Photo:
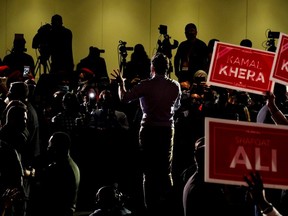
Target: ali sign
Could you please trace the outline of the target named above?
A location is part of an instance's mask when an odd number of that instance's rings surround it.
[[[279,125],[269,124],[261,124],[253,122],[241,122],[233,120],[227,120],[211,118],[205,118],[205,181],[210,182],[237,185],[246,185],[243,179],[243,175],[248,175],[252,171],[259,171],[261,174],[266,187],[271,188],[288,189],[288,168],[287,163],[288,141],[288,127]]]
[[[207,79],[207,84],[227,88],[232,88],[238,90],[249,92],[262,95],[265,95],[266,91],[271,91],[274,87],[273,83],[270,79],[270,75],[275,53],[267,51],[263,51],[251,48],[240,46],[233,45],[221,42],[216,42],[214,46],[212,58],[211,63]]]
[[[284,85],[288,85],[288,35],[281,33],[280,34],[276,52],[272,68],[271,76],[270,79],[276,82],[280,83]]]

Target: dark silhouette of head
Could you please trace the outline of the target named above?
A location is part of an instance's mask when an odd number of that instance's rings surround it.
[[[60,132],[54,132],[49,139],[48,144],[47,150],[50,157],[51,157],[56,160],[61,159],[59,160],[67,158],[69,155],[71,145],[71,141],[70,137],[67,133],[59,131]]]
[[[51,19],[51,23],[52,27],[58,27],[63,25],[62,15],[61,17],[59,14],[54,14],[56,15],[53,15]]]
[[[251,48],[252,46],[252,41],[248,39],[244,39],[240,42],[240,46],[249,47]]]
[[[185,27],[185,35],[188,41],[189,40],[194,40],[196,38],[197,34],[197,28],[195,24],[193,23],[188,23]]]
[[[18,81],[16,82],[12,82],[10,85],[9,90],[7,96],[9,99],[9,101],[14,100],[21,100],[22,102],[27,101],[29,93],[29,89],[28,84],[22,81]]]
[[[155,73],[160,75],[164,75],[168,72],[169,64],[169,58],[168,60],[167,56],[160,52],[157,52],[152,58],[151,60],[153,68],[154,68]]]
[[[18,100],[14,100],[9,103],[8,104],[4,112],[6,112],[7,110],[6,116],[6,120],[5,124],[7,124],[14,128],[16,132],[17,131],[22,131],[26,128],[27,116],[27,111],[28,113],[27,107],[24,103]]]
[[[106,89],[105,89],[101,91],[99,95],[98,104],[99,108],[102,108],[104,110],[115,110],[115,100],[114,96],[110,90]]]
[[[134,47],[134,52],[137,53],[146,53],[143,45],[141,44],[136,44]]]
[[[131,55],[131,60],[133,61],[137,60],[141,60],[141,62],[144,58],[147,59],[148,59],[148,56],[143,45],[141,44],[136,44],[134,47],[134,51]]]
[[[213,52],[213,47],[214,49],[215,42],[219,42],[219,40],[217,39],[211,39],[210,41],[209,39],[208,46],[208,52],[211,53]]]
[[[90,46],[89,49],[89,56],[94,57],[100,57],[100,49],[96,47]]]
[[[104,186],[99,189],[96,194],[96,204],[100,207],[98,208],[105,209],[111,209],[117,207],[119,203],[119,199],[117,195],[117,191],[115,187],[112,185],[106,185],[108,186]]]
[[[15,37],[13,43],[13,50],[11,51],[16,52],[24,52],[28,49],[25,48],[26,40],[24,39],[24,35],[22,34],[15,34]]]
[[[73,111],[77,111],[75,112],[79,111],[80,107],[80,104],[77,98],[76,94],[75,94],[71,92],[67,92],[63,97],[62,101],[64,109],[66,110]]]
[[[62,111],[63,109],[62,101],[64,96],[66,93],[66,92],[62,90],[57,90],[59,91],[56,91],[53,95],[51,103],[51,106],[52,110],[56,112],[57,113]]]

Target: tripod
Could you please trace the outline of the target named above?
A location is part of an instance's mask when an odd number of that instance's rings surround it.
[[[35,68],[35,78],[38,72],[40,77],[42,70],[43,68],[43,73],[46,74],[50,71],[50,61],[48,56],[48,58],[41,55],[40,55],[37,60]]]
[[[128,55],[123,55],[121,54],[120,66],[119,67],[121,72],[123,73],[124,70],[126,70],[126,56]]]
[[[170,36],[167,34],[163,34],[164,39],[161,41],[159,38],[157,42],[158,45],[157,52],[161,52],[167,56],[169,60],[169,63],[168,76],[171,77],[171,72],[173,72],[173,67],[171,59],[172,57],[172,49],[176,49],[178,46],[179,42],[177,40],[173,40],[173,44],[171,44],[170,40]],[[160,36],[161,37],[162,33]]]

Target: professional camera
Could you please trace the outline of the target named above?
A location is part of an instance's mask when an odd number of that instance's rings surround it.
[[[275,39],[278,39],[280,35],[280,32],[276,32],[269,30],[268,33],[268,40],[266,42],[266,46],[268,47],[267,50],[270,51],[275,52],[277,48],[276,49],[275,43]]]
[[[157,52],[161,52],[166,55],[170,60],[172,56],[172,49],[174,49],[178,47],[179,42],[177,40],[173,40],[173,44],[171,44],[170,39],[171,37],[168,35],[167,30],[168,29],[166,25],[160,25],[158,29],[159,29],[161,35],[165,36],[164,37],[162,41],[160,39],[157,41],[158,47]]]
[[[127,42],[125,42],[121,40],[119,42],[119,49],[121,56],[125,58],[127,55],[127,51],[133,51],[133,47],[126,47]]]
[[[268,33],[268,38],[278,39],[280,35],[280,32],[274,32],[270,30]]]
[[[34,37],[32,43],[32,48],[37,49],[39,49],[41,56],[45,56],[45,57],[49,58],[50,54],[49,53],[49,34],[52,28],[52,26],[51,25],[47,23],[39,28],[36,35]]]
[[[167,29],[169,28],[165,25],[160,25],[158,29],[159,29],[160,34],[166,35],[167,33]]]

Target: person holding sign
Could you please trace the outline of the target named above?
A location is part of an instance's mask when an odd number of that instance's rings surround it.
[[[211,215],[211,208],[213,208],[213,214],[217,214],[224,216],[231,216],[229,215],[238,216],[255,216],[254,205],[251,201],[251,199],[247,199],[247,191],[245,187],[241,187],[232,185],[222,184],[216,183],[206,182],[204,178],[205,166],[205,137],[200,137],[195,143],[195,151],[194,155],[195,167],[191,168],[193,173],[186,182],[183,191],[183,195],[182,200],[183,204],[184,216],[205,215]]]
[[[268,103],[267,104],[269,110],[271,115],[271,117],[276,124],[284,125],[288,125],[288,121],[286,117],[283,113],[278,107],[275,102],[275,97],[274,93],[270,92],[267,92]]]
[[[268,201],[265,194],[265,190],[263,185],[263,181],[261,176],[259,172],[253,172],[248,176],[244,175],[244,179],[248,186],[248,189],[250,196],[260,210],[262,215],[273,216],[282,216],[274,206],[270,203]]]

